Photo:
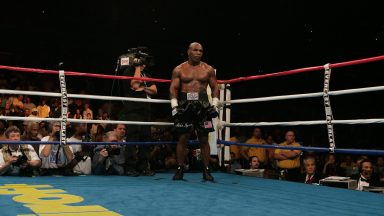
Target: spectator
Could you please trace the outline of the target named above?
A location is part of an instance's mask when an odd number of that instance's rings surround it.
[[[300,173],[300,159],[301,151],[299,150],[280,149],[276,149],[274,153],[274,157],[277,162],[277,166],[280,172],[284,173],[283,178],[290,181],[297,181],[297,178]],[[285,135],[285,142],[282,143],[278,146],[301,146],[300,144],[295,141],[295,135],[294,131],[290,130],[288,130]]]
[[[276,161],[274,159],[274,155],[275,149],[273,148],[268,148],[267,150],[266,148],[269,164],[269,166],[268,167],[272,169],[276,169],[277,165],[276,166]],[[267,135],[266,142],[267,145],[277,145],[277,144],[273,138],[273,136],[271,135]]]
[[[29,96],[25,96],[24,99],[24,105],[23,103],[24,111],[26,110],[24,109],[29,109],[31,112],[33,108],[36,108],[36,106],[32,101],[31,103],[31,98]]]
[[[381,179],[381,181],[384,181],[384,157],[380,156],[378,157],[377,157],[376,161],[376,165],[374,167],[374,172],[379,175],[379,176]]]
[[[358,174],[358,167],[357,163],[354,162],[351,155],[346,155],[343,162],[341,162],[340,167],[341,169],[342,167],[345,176],[350,177],[353,175],[354,175]]]
[[[358,187],[355,189],[361,191],[365,188],[363,187],[374,186],[380,186],[382,185],[380,182],[379,176],[373,172],[373,165],[370,159],[363,159],[359,165],[359,174],[354,174],[356,175],[351,176],[351,179],[354,179],[358,181]]]
[[[257,156],[251,156],[249,160],[249,168],[252,169],[258,169],[260,168],[260,164],[261,164]]]
[[[98,175],[124,175],[124,153],[121,149],[121,146],[117,145],[100,145],[95,148],[95,153],[92,162],[92,166],[93,174]],[[103,141],[106,142],[118,142],[118,136],[115,131],[110,131],[105,134]]]
[[[41,175],[73,175],[73,170],[67,166],[74,157],[73,151],[70,145],[48,144],[41,144],[39,148],[39,155],[42,160]],[[51,122],[48,131],[50,135],[43,137],[41,141],[60,141],[60,131],[61,127],[60,122]]]
[[[91,174],[91,151],[93,151],[93,149],[89,149],[90,145],[82,145],[80,144],[83,140],[87,134],[87,127],[85,123],[72,123],[72,125],[74,129],[74,134],[66,141],[71,142],[78,142],[80,143],[78,144],[71,144],[72,149],[74,154],[74,159],[70,162],[70,166],[75,174],[83,175],[87,175]]]
[[[34,149],[31,145],[10,144],[1,148],[0,153],[0,175],[23,176],[29,176],[36,175],[36,169],[41,166],[41,161]],[[13,126],[8,128],[5,132],[5,136],[7,141],[20,141],[20,130],[15,126]]]
[[[228,171],[232,173],[236,173],[235,172],[236,169],[240,169],[243,168],[242,164],[238,161],[239,160],[235,158],[237,157],[235,157],[233,152],[230,152],[231,157],[229,165],[227,168]]]
[[[241,149],[241,146],[235,145],[230,145],[230,152],[234,154],[231,154],[231,159],[232,157],[232,156],[244,167],[246,164],[247,159],[243,157],[244,156],[240,153]],[[244,136],[243,132],[240,127],[235,127],[233,131],[233,135],[234,134],[230,139],[231,142],[241,143],[245,143],[248,137]]]
[[[75,114],[73,116],[74,119],[83,119],[83,115],[82,117],[80,109],[76,109]]]
[[[266,165],[267,163],[268,157],[267,159],[266,148],[250,147],[243,146],[241,149],[241,153],[245,159],[246,158],[248,161],[253,156],[257,156],[258,160],[261,164]],[[266,142],[265,140],[261,138],[261,130],[259,127],[255,127],[252,134],[252,137],[245,142],[247,144],[258,144],[262,145],[267,143]]]
[[[36,108],[32,108],[31,110],[31,114],[27,117],[39,117],[38,114],[38,109]]]
[[[39,133],[39,123],[35,122],[28,122],[27,124],[27,128],[25,132],[21,138],[21,140],[26,141],[41,141],[41,140],[43,137],[43,135]],[[33,146],[36,152],[38,152],[39,148],[39,144],[35,144],[31,146]]]
[[[50,105],[49,107],[46,103],[46,99],[42,99],[41,102],[41,104],[37,106],[38,113],[38,117],[42,118],[46,118],[49,117],[50,111]]]
[[[317,171],[316,159],[312,156],[307,156],[303,159],[304,167],[304,173],[302,173],[299,177],[298,181],[307,184],[319,184],[319,180],[323,178],[322,177],[321,173]]]
[[[90,105],[88,103],[84,104],[83,118],[84,117],[86,119],[93,119],[93,112],[90,108]]]
[[[343,173],[336,160],[336,156],[333,154],[328,154],[325,159],[325,163],[323,167],[322,174],[323,175],[326,177],[333,176],[342,176],[343,174]]]

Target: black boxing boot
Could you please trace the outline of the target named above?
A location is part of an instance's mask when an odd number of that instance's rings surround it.
[[[203,180],[208,181],[212,181],[213,183],[214,179],[212,175],[211,175],[209,167],[208,166],[204,168],[203,173]]]
[[[175,174],[173,177],[173,180],[183,180],[184,171],[184,167],[183,165],[179,165]]]

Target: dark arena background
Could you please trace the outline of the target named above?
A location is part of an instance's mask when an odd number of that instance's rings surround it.
[[[187,59],[187,48],[190,43],[196,41],[201,43],[204,49],[203,61],[215,67],[218,80],[228,80],[241,77],[259,76],[296,69],[382,56],[384,52],[384,15],[381,1],[314,1],[288,0],[256,1],[175,1],[171,0],[159,1],[152,0],[132,1],[115,0],[105,1],[54,1],[42,0],[38,1],[0,1],[0,89],[48,92],[60,92],[58,76],[41,73],[26,73],[8,70],[5,66],[52,70],[58,70],[60,62],[65,71],[121,76],[115,69],[119,55],[127,53],[128,48],[145,47],[154,60],[154,65],[150,69],[151,77],[170,81],[173,68]],[[174,169],[160,170],[153,176],[142,176],[135,178],[124,176],[80,176],[18,177],[0,176],[0,215],[236,215],[299,215],[384,215],[383,194],[283,181],[275,176],[268,178],[238,175],[227,171],[225,167],[216,167],[214,174],[216,183],[202,182],[199,169],[192,169],[185,174],[187,180],[180,182],[172,181]],[[325,120],[324,103],[322,96],[289,100],[280,100],[231,104],[231,122],[281,122]],[[231,84],[232,99],[242,99],[323,92],[324,83],[324,70],[315,70],[302,73],[250,80]],[[383,157],[384,146],[382,136],[384,126],[382,122],[377,124],[334,124],[335,146],[342,149],[361,149],[378,151],[369,156],[376,167],[376,160]],[[361,119],[384,119],[383,91],[371,91],[330,97],[335,120]],[[330,91],[380,86],[384,84],[384,64],[382,60],[332,69]],[[306,147],[329,148],[327,127],[323,125],[261,126],[263,136],[272,135],[276,144],[283,142],[285,130],[294,129],[297,141]],[[66,76],[67,93],[110,96],[121,96],[122,83],[118,80],[76,76]],[[111,120],[118,119],[122,105],[121,101],[88,100],[95,114],[101,109],[108,109]],[[156,122],[172,122],[171,107],[167,104],[152,105],[152,120]],[[169,99],[169,82],[157,83],[158,93],[153,99]],[[243,137],[251,137],[254,127],[239,127]],[[327,152],[317,154],[320,169],[323,169]],[[1,116],[6,116],[5,107],[6,94],[1,94]],[[2,137],[8,122],[1,119]],[[356,162],[362,155],[350,154]],[[338,160],[343,161],[346,154],[338,154]],[[42,97],[33,95],[32,100],[36,102]]]

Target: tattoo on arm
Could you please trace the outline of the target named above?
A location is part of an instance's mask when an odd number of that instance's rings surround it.
[[[172,73],[172,77],[170,87],[170,96],[171,100],[172,98],[176,98],[178,97],[178,93],[180,86],[180,72],[178,70],[174,69]]]

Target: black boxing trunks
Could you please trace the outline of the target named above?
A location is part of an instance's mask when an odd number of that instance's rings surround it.
[[[202,132],[208,133],[214,131],[211,115],[210,117],[209,112],[211,105],[208,99],[208,96],[206,92],[193,92],[187,93],[183,92],[179,92],[178,98],[178,102],[177,113],[174,117],[174,122],[175,130],[180,134],[192,132],[190,131],[195,130],[199,133]]]

